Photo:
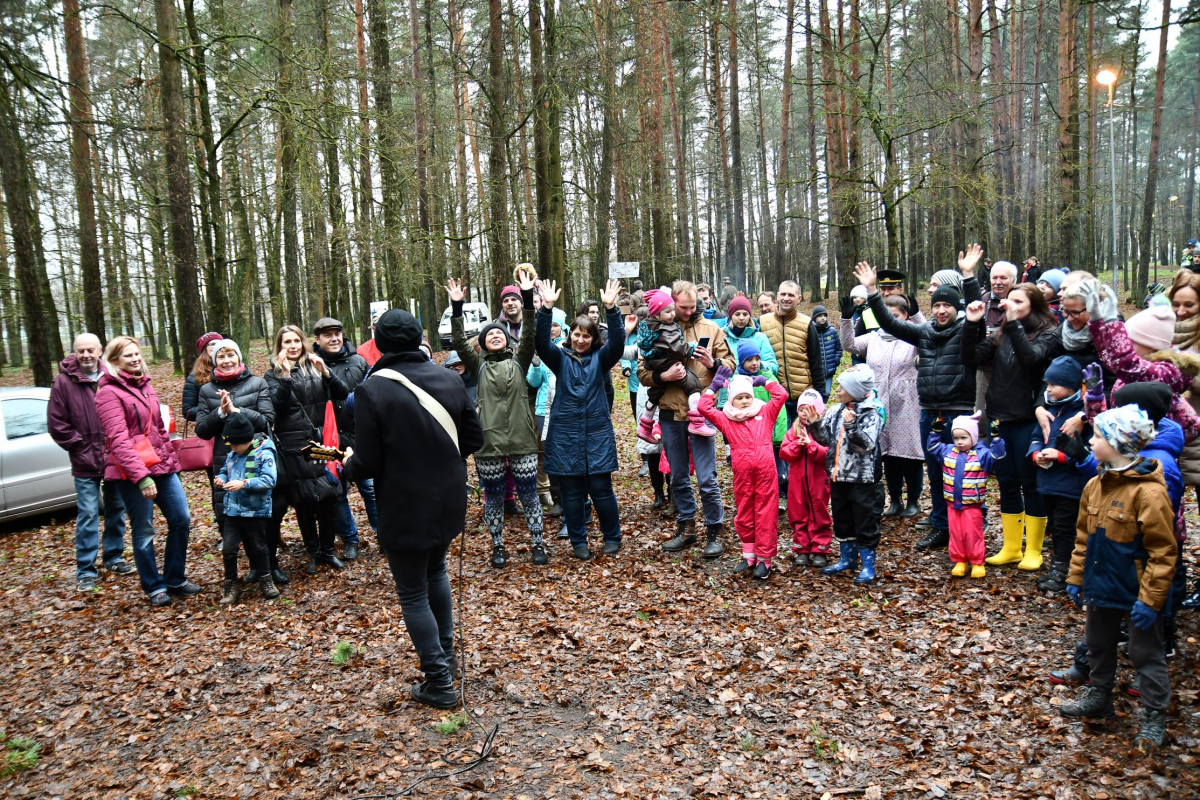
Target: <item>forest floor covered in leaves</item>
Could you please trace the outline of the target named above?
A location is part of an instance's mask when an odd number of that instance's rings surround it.
[[[1084,620],[1066,599],[1039,595],[1032,576],[993,567],[984,581],[952,580],[946,553],[917,554],[912,521],[884,521],[879,580],[869,591],[786,563],[765,584],[733,576],[735,537],[729,525],[727,556],[707,563],[696,550],[673,557],[660,551],[674,524],[652,512],[649,485],[638,477],[629,409],[619,380],[615,413],[623,471],[614,477],[626,543],[620,555],[577,562],[549,522],[550,566],[532,567],[523,521],[508,520],[509,568],[493,571],[479,506],[469,509],[461,585],[458,547],[450,551],[452,582],[463,598],[468,711],[483,727],[412,702],[407,689],[421,679],[386,565],[373,543],[345,572],[306,576],[298,532],[290,516],[281,561],[293,580],[275,603],[250,592],[233,608],[219,607],[220,547],[203,474],[184,476],[193,515],[188,575],[205,586],[204,594],[159,610],[148,605],[133,577],[100,576],[101,592],[84,597],[74,590],[73,513],[9,523],[0,530],[0,630],[6,655],[0,663],[0,726],[9,737],[30,737],[41,747],[34,768],[0,778],[0,796],[19,798],[317,798],[388,797],[419,778],[473,758],[492,724],[501,726],[491,757],[474,771],[417,787],[414,796],[565,798],[791,797],[1186,798],[1200,796],[1199,616],[1183,616],[1172,674],[1171,745],[1158,759],[1139,757],[1131,748],[1137,703],[1120,692],[1117,719],[1099,726],[1066,721],[1055,710],[1077,690],[1047,684],[1047,672],[1067,665]],[[165,364],[152,368],[159,395],[177,409],[182,382]],[[723,471],[727,520],[732,512],[731,480]],[[342,665],[333,659],[340,642],[354,649]],[[353,496],[359,527],[369,532],[360,502]],[[1123,687],[1134,675],[1126,661],[1118,675]],[[251,359],[260,375],[266,355],[258,348]]]

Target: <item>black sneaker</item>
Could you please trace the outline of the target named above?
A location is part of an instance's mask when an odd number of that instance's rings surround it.
[[[535,565],[544,565],[548,564],[548,557],[544,546],[538,545],[532,548],[532,563]]]
[[[85,577],[78,580],[76,587],[78,592],[85,593],[93,593],[98,591],[95,578]]]
[[[792,561],[793,566],[802,567],[808,567],[811,563],[810,555],[807,553],[796,553],[793,558]]]
[[[757,580],[765,580],[769,578],[772,571],[770,566],[765,563],[760,561],[756,565],[753,572],[753,577]]]
[[[919,530],[925,530],[932,529],[932,523],[930,517],[923,518],[915,523],[915,528]]]
[[[203,591],[202,587],[190,581],[186,581],[185,583],[179,586],[167,588],[167,592],[172,595],[187,597],[201,593]]]
[[[1073,664],[1070,668],[1050,672],[1048,679],[1050,683],[1057,685],[1076,685],[1089,682],[1086,676]]]
[[[947,548],[949,543],[949,530],[931,530],[928,534],[916,543],[916,549],[920,551],[931,549],[940,549]]]
[[[491,560],[491,565],[495,568],[500,569],[505,567],[507,563],[507,555],[503,545],[494,545]]]
[[[116,575],[126,575],[135,572],[135,568],[122,559],[115,561],[110,564],[106,565],[105,569],[110,573]]]
[[[603,546],[602,552],[606,555],[615,555],[621,550],[621,541],[606,541]]]
[[[441,709],[451,709],[457,707],[459,703],[459,698],[452,683],[442,686],[435,686],[429,680],[412,687],[411,692],[413,699],[420,703]]]
[[[150,596],[149,600],[153,606],[157,606],[158,607],[170,605],[173,601],[167,591],[160,591]]]
[[[1110,719],[1115,716],[1111,692],[1105,691],[1093,685],[1089,685],[1086,694],[1076,702],[1060,705],[1059,710],[1060,714],[1065,717],[1099,720]]]
[[[822,553],[817,553],[815,554],[811,554],[810,560],[812,567],[822,568],[828,565],[829,561],[828,556]]]
[[[1138,732],[1134,740],[1138,750],[1144,754],[1150,754],[1163,748],[1167,742],[1166,721],[1166,716],[1164,712],[1150,709],[1142,709],[1141,720]]]
[[[754,569],[754,565],[752,565],[743,557],[734,568],[733,573],[736,575],[740,575],[744,573],[752,571]]]

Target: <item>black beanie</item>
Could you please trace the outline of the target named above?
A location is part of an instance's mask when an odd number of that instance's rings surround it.
[[[1167,415],[1173,403],[1174,396],[1169,386],[1161,382],[1140,382],[1126,385],[1112,393],[1112,400],[1111,407],[1117,407],[1127,405],[1135,405],[1142,409],[1156,425]]]
[[[236,445],[252,442],[255,433],[253,425],[247,415],[236,411],[226,419],[222,433],[224,441],[230,445]]]
[[[946,285],[939,285],[932,295],[932,304],[936,304],[940,302],[945,302],[957,309],[961,308],[962,302],[962,295],[953,285]],[[910,309],[910,313],[915,313],[915,309]]]
[[[497,322],[493,322],[483,325],[480,329],[477,338],[481,350],[488,352],[484,342],[489,332],[494,329],[499,330],[505,334],[506,347],[511,347],[512,343],[512,339],[505,327]]]
[[[381,353],[392,353],[410,351],[416,351],[423,340],[422,331],[414,316],[406,310],[392,308],[381,315],[376,323],[374,340]]]

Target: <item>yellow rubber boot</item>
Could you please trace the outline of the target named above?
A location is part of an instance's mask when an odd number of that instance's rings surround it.
[[[974,579],[982,578],[986,576],[986,569],[984,565],[978,564],[971,567],[970,577]]]
[[[1024,555],[1017,568],[1024,571],[1037,571],[1042,565],[1042,549],[1047,521],[1046,517],[1027,516],[1025,518],[1025,531],[1026,535]]]
[[[967,573],[969,564],[966,562],[956,562],[951,572],[951,576],[958,578],[964,577]]]
[[[1000,565],[1009,564],[1021,561],[1022,557],[1022,542],[1025,525],[1024,514],[1008,514],[1002,513],[1003,544],[1001,550],[995,555],[985,559],[985,564]]]

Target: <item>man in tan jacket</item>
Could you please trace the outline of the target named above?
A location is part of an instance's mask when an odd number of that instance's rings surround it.
[[[685,364],[677,364],[660,375],[660,379],[667,387],[659,407],[659,417],[663,444],[671,470],[672,494],[678,510],[676,536],[663,546],[668,553],[683,550],[697,543],[695,528],[696,505],[689,472],[689,438],[691,446],[691,458],[701,495],[707,531],[707,539],[703,554],[705,558],[717,558],[725,549],[720,537],[723,525],[723,506],[717,478],[715,437],[689,434],[688,398],[680,386],[674,385],[685,377]],[[686,341],[698,343],[708,338],[708,347],[697,346],[693,357],[686,364],[698,377],[702,386],[707,388],[720,365],[736,369],[736,359],[729,349],[722,329],[697,310],[697,294],[695,285],[688,281],[676,281],[672,287],[672,297],[675,303],[677,321]],[[646,369],[644,362],[639,363],[638,378],[646,386],[657,386],[653,371]]]

